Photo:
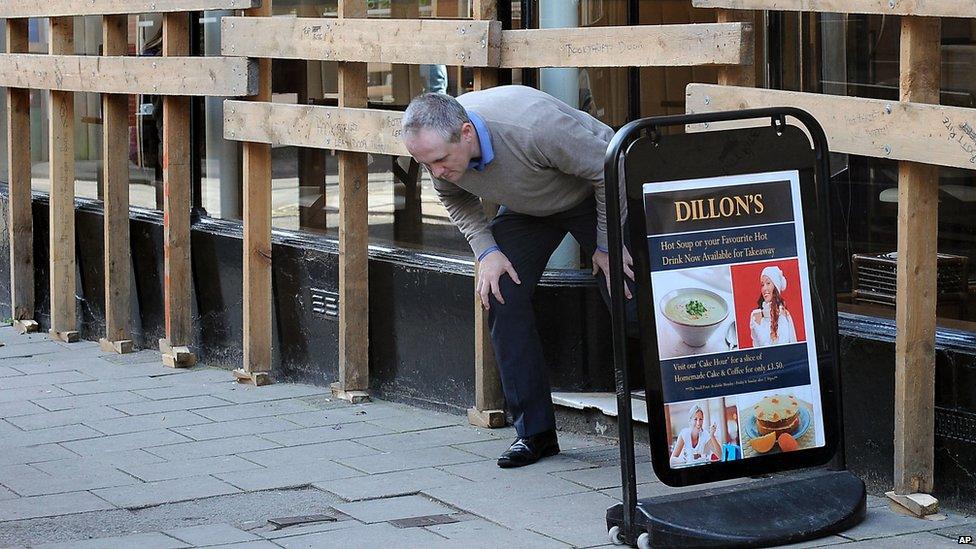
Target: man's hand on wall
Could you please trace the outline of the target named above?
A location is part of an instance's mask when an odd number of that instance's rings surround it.
[[[493,294],[499,303],[504,304],[504,299],[500,291],[499,280],[506,272],[516,284],[521,284],[519,277],[510,261],[499,249],[485,256],[479,264],[476,289],[485,309],[490,309],[489,294]]]
[[[592,256],[593,270],[595,276],[599,270],[603,272],[609,294],[611,290],[609,253],[598,249]],[[624,272],[627,277],[634,281],[635,277],[633,270],[633,260],[626,246],[623,246],[623,254]],[[624,284],[626,298],[631,300],[632,294],[628,286]]]

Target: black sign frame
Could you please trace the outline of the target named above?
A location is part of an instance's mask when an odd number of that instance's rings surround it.
[[[829,151],[823,129],[811,115],[796,108],[771,108],[739,111],[651,118],[630,122],[617,133],[608,149],[605,165],[612,296],[611,305],[619,419],[631,417],[631,387],[628,379],[621,246],[620,214],[619,171],[623,157],[628,211],[633,212],[628,223],[632,242],[647,242],[642,186],[646,183],[791,170],[799,171],[801,196],[814,323],[816,352],[819,368],[825,442],[821,447],[679,469],[670,468],[665,423],[660,364],[653,314],[654,297],[650,282],[649,254],[646,245],[633,246],[641,339],[641,357],[644,365],[652,463],[657,476],[669,486],[683,486],[821,465],[833,460],[834,468],[844,468],[841,398],[836,304],[833,280],[830,210],[833,198],[829,184]],[[621,465],[624,484],[624,508],[632,508],[636,500],[632,423],[620,420]],[[681,134],[665,134],[667,127],[743,120],[754,120],[756,127]],[[787,116],[799,125],[787,124]]]

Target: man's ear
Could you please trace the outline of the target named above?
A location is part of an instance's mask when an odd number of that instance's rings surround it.
[[[476,130],[474,126],[471,122],[463,122],[461,129],[461,135],[462,139],[469,142],[476,137]]]

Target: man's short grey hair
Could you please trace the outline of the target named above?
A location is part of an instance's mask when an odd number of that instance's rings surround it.
[[[446,94],[430,92],[418,96],[411,101],[404,114],[402,121],[402,129],[404,136],[415,134],[424,129],[436,131],[444,138],[446,142],[455,143],[460,140],[462,125],[471,121],[465,110],[455,98]]]

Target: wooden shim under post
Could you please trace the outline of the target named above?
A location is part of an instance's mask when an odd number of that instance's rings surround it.
[[[244,329],[243,340],[243,368],[234,372],[238,382],[248,382],[258,386],[269,384],[272,358],[272,255],[271,232],[272,225],[271,204],[271,146],[265,143],[245,142],[243,146],[243,209],[244,213],[243,310]],[[271,102],[271,59],[264,58],[259,61],[259,81],[258,92],[252,101]],[[248,11],[246,15],[251,18],[268,18],[272,15],[271,0],[264,0],[262,7]]]
[[[74,96],[72,92],[50,91],[50,192],[50,311],[51,321],[50,334],[53,339],[66,342],[78,342],[79,336],[76,327],[76,300],[74,193],[75,169],[74,125]],[[54,55],[74,53],[73,21],[72,17],[50,18],[50,53]]]
[[[936,297],[938,234],[938,166],[899,162],[898,202],[896,324],[894,451],[894,493],[900,496],[932,492],[934,471],[934,425]],[[902,101],[921,103],[938,103],[941,72],[940,46],[941,38],[941,21],[936,18],[903,17],[901,23],[900,86]]]
[[[475,406],[467,411],[470,424],[485,428],[499,428],[506,426],[505,403],[496,359],[490,338],[488,323],[488,312],[484,310],[479,296],[474,291],[475,347],[474,351],[475,369]],[[497,0],[476,0],[473,7],[475,19],[483,20],[497,20]],[[475,69],[474,78],[474,90],[481,90],[496,86],[498,82],[497,69]],[[485,214],[489,219],[497,213],[497,205],[483,203]],[[475,261],[475,284],[479,275],[479,263]]]
[[[10,252],[11,309],[14,326],[21,334],[37,330],[37,324],[34,320],[34,278],[30,143],[30,89],[7,88],[7,112],[6,110],[9,195],[8,213]],[[8,19],[6,23],[6,52],[11,53],[28,52],[28,19]]]
[[[189,367],[196,363],[196,357],[188,348],[192,337],[191,314],[192,294],[190,242],[191,177],[189,160],[190,122],[190,101],[187,97],[168,96],[163,99],[164,241],[164,311],[166,338],[159,340],[163,363],[171,367]],[[167,13],[163,20],[163,56],[185,56],[189,54],[189,15],[185,13]]]
[[[354,401],[368,398],[369,376],[368,297],[368,174],[367,155],[363,153],[339,152],[339,380],[332,388],[334,395],[345,400]],[[338,76],[339,107],[365,108],[367,104],[367,67],[365,63],[339,63]],[[339,0],[338,11],[339,18],[366,18],[366,0]]]
[[[133,344],[128,335],[130,303],[130,266],[131,258],[129,234],[129,173],[128,158],[129,144],[128,95],[102,94],[103,141],[104,257],[105,311],[106,333],[99,343],[103,351],[123,354],[133,351]],[[123,14],[103,17],[103,54],[108,55],[125,55],[128,43],[128,17]]]

